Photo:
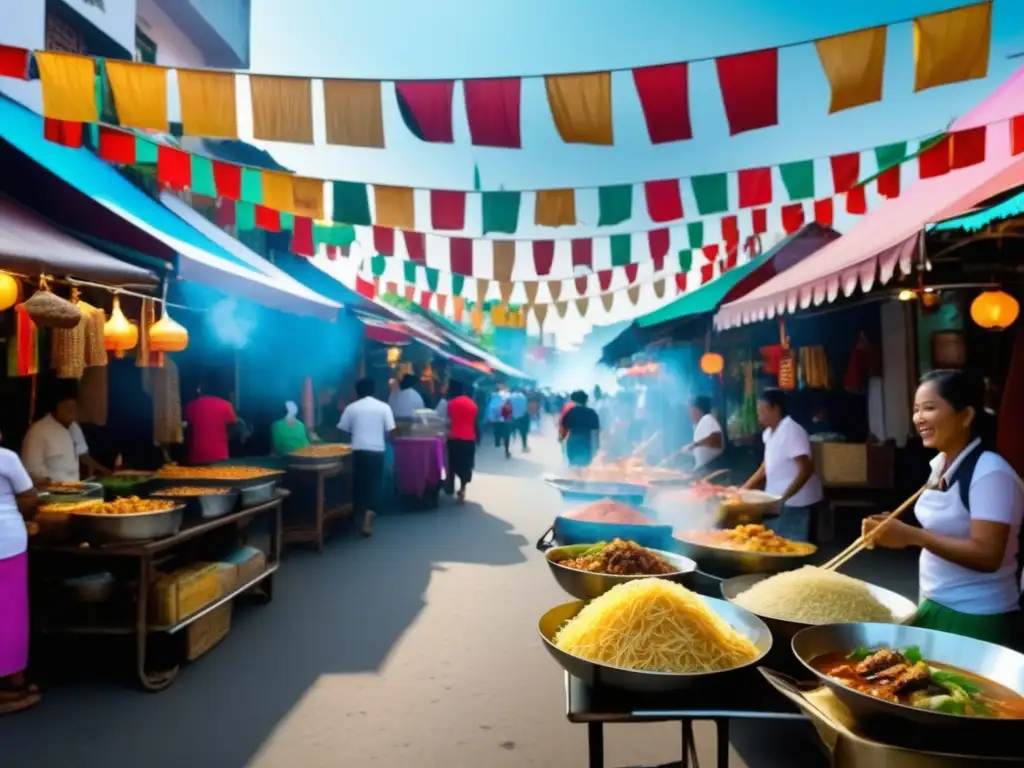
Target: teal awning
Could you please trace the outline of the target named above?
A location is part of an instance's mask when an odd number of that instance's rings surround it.
[[[991,222],[1003,220],[1024,214],[1024,192],[1020,192],[1007,200],[982,210],[973,212],[932,225],[927,230],[932,231],[962,230],[968,232],[975,232],[981,230]]]
[[[770,259],[778,249],[778,246],[742,265],[735,267],[710,283],[682,296],[676,301],[637,319],[636,325],[643,328],[686,317],[715,311],[731,289],[737,285],[740,281]]]

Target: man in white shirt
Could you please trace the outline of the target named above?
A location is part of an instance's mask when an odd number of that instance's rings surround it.
[[[694,424],[693,442],[684,449],[694,456],[694,469],[698,470],[705,467],[722,454],[724,447],[724,440],[721,426],[711,412],[711,401],[709,397],[703,395],[694,397],[689,407],[690,417]]]
[[[422,397],[414,388],[416,379],[413,375],[407,374],[400,380],[399,389],[390,396],[389,403],[395,418],[412,418],[416,410],[425,409],[425,404]]]
[[[88,448],[81,429],[76,422],[77,412],[77,402],[74,395],[68,390],[57,395],[49,413],[37,421],[29,428],[22,445],[22,462],[37,486],[44,486],[50,483],[81,481],[80,465],[84,465],[92,474],[107,475],[110,471],[88,456]]]
[[[783,537],[799,541],[810,541],[813,515],[823,502],[823,487],[814,469],[810,442],[806,430],[787,415],[786,395],[781,389],[769,388],[759,398],[757,408],[759,421],[765,428],[763,435],[765,447],[764,462],[742,488],[756,487],[763,481],[767,492],[781,497],[783,501],[782,513],[777,519],[766,521],[766,525]]]
[[[396,428],[395,417],[390,406],[374,397],[375,385],[371,378],[363,378],[356,383],[357,400],[345,408],[337,428],[351,436],[352,458],[353,509],[356,515],[363,514],[362,536],[371,537],[376,504],[381,487],[387,437]]]

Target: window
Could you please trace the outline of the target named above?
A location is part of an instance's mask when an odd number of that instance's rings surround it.
[[[135,60],[139,62],[155,64],[157,59],[157,44],[136,26],[135,45]]]

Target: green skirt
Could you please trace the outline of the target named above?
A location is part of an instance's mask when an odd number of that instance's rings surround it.
[[[926,598],[920,605],[912,625],[960,635],[994,643],[1002,646],[1019,650],[1024,642],[1022,635],[1024,627],[1020,610],[1002,614],[980,615],[967,614],[953,610]]]

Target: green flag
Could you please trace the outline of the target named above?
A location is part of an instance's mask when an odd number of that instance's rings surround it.
[[[708,215],[727,211],[729,207],[727,174],[721,173],[691,177],[691,182],[700,215]]]
[[[417,263],[410,261],[403,261],[403,269],[404,279],[406,283],[415,286],[417,283]]]
[[[613,267],[630,265],[631,261],[631,238],[630,234],[617,234],[610,237],[611,261]]]
[[[502,233],[511,234],[516,232],[518,224],[521,194],[517,191],[482,192],[482,211],[483,233]]]
[[[889,144],[876,147],[874,151],[879,172],[884,171],[891,167],[903,162],[907,157],[907,146],[906,142],[899,142],[897,143]]]
[[[439,281],[439,269],[428,267],[424,267],[425,274],[428,287],[431,292],[436,293]]]
[[[365,184],[341,181],[334,181],[333,186],[333,221],[341,223],[368,226],[372,224],[367,186]]]
[[[679,267],[681,274],[687,274],[690,270],[692,266],[692,251],[688,249],[678,251]]]
[[[612,226],[629,220],[632,216],[633,189],[631,185],[601,186],[598,191],[599,203],[599,217],[598,226]]]
[[[461,296],[464,288],[465,277],[462,274],[452,273],[452,291],[454,296]]]
[[[241,171],[241,199],[246,202],[259,204],[263,204],[263,196],[262,173],[256,169],[243,167]]]
[[[688,243],[690,248],[699,248],[703,246],[704,241],[703,226],[703,222],[692,222],[687,224]]]
[[[384,273],[386,269],[386,257],[382,255],[378,254],[371,258],[371,268],[372,274],[376,277],[381,277]]]
[[[816,197],[815,184],[814,164],[813,160],[805,160],[780,165],[780,172],[790,200],[794,201]]]
[[[236,219],[236,228],[240,231],[251,230],[256,228],[255,213],[255,208],[254,204],[242,201],[235,203]]]

